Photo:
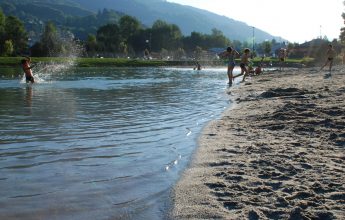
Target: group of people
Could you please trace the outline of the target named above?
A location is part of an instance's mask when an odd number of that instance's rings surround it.
[[[262,74],[263,61],[264,57],[262,57],[261,61],[258,66],[254,70],[249,64],[250,54],[251,52],[249,48],[244,49],[244,52],[241,57],[240,62],[241,73],[237,75],[234,76],[233,73],[234,68],[236,65],[235,61],[236,57],[240,56],[240,53],[233,48],[231,47],[226,47],[228,48],[224,51],[218,54],[218,56],[224,59],[227,59],[228,66],[227,73],[229,81],[228,83],[230,87],[235,78],[243,75],[242,83],[245,79],[250,73],[252,73],[258,76],[261,72]],[[336,56],[336,52],[333,48],[332,44],[329,44],[328,49],[326,53],[327,57],[327,59],[324,65],[322,66],[320,70],[322,70],[325,66],[329,65],[329,74],[331,74],[332,67],[334,58]],[[286,49],[282,48],[279,51],[278,56],[280,69],[279,67],[280,72],[281,71],[283,70],[284,63],[287,56],[287,52]]]
[[[241,57],[240,63],[241,73],[235,76],[233,74],[233,70],[236,65],[235,61],[236,57],[240,56],[240,53],[230,46],[226,50],[218,54],[218,56],[224,59],[227,59],[228,68],[227,69],[227,73],[229,81],[228,83],[230,87],[235,78],[243,75],[242,83],[245,79],[251,72],[257,75],[262,72],[262,66],[263,58],[258,66],[255,70],[249,66],[250,53],[252,52],[247,47]],[[31,69],[34,67],[31,63],[31,57],[25,57],[21,62],[22,68],[25,74],[26,82],[34,83],[35,81]],[[327,59],[325,63],[320,70],[322,70],[325,66],[329,65],[329,72],[331,73],[334,58],[336,53],[331,44],[330,43],[328,49],[326,53],[327,55]],[[279,52],[278,57],[280,63],[280,70],[282,70],[282,64],[286,58],[286,49],[282,48]],[[199,62],[197,62],[193,70],[201,70],[201,66]]]
[[[236,57],[240,56],[240,53],[233,48],[231,47],[227,47],[226,51],[219,53],[218,56],[222,58],[226,58],[227,60],[228,66],[227,73],[229,81],[228,83],[230,87],[235,78],[243,75],[242,83],[245,79],[251,72],[256,74],[260,74],[262,70],[262,65],[260,64],[254,71],[253,69],[249,67],[249,62],[251,51],[247,47],[241,57],[240,63],[241,73],[235,76],[233,74],[233,70],[236,65],[235,61]]]

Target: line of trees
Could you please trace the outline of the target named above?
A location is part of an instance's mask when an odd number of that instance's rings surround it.
[[[70,30],[64,30],[57,28],[53,22],[47,22],[40,38],[31,48],[28,48],[28,34],[25,29],[22,21],[13,16],[5,16],[0,9],[0,56],[13,56],[31,53],[31,56],[67,56],[75,54],[79,55],[92,57],[96,56],[115,57],[142,57],[145,51],[150,55],[158,54],[162,57],[172,57],[175,59],[181,59],[187,57],[192,57],[200,59],[209,54],[205,53],[212,48],[225,48],[230,45],[240,51],[244,48],[255,48],[255,52],[260,55],[272,56],[279,47],[286,47],[291,51],[290,57],[302,58],[305,56],[319,56],[323,47],[327,44],[328,40],[324,38],[319,47],[312,44],[299,45],[297,44],[286,44],[275,40],[267,41],[253,45],[252,42],[246,42],[232,41],[224,36],[220,30],[213,29],[211,34],[204,34],[196,32],[192,32],[190,36],[183,36],[180,29],[177,25],[158,20],[150,27],[144,27],[136,18],[126,15],[122,16],[118,21],[114,21],[98,28],[95,34],[90,34],[84,42],[77,41]],[[345,43],[345,29],[343,28],[340,36],[341,42]],[[333,41],[337,48],[341,49],[340,42]]]
[[[203,34],[195,32],[191,33],[191,36],[183,36],[179,27],[174,24],[169,24],[162,20],[158,20],[153,24],[151,28],[144,28],[136,18],[127,15],[122,17],[117,24],[115,23],[106,25],[99,28],[95,36],[89,35],[88,39],[86,42],[87,53],[90,55],[99,54],[112,54],[118,56],[138,56],[142,55],[143,51],[148,50],[149,52],[164,53],[168,52],[171,55],[181,57],[193,53],[198,46],[204,50],[215,47],[225,47],[231,43],[230,40],[225,37],[222,32],[216,29],[213,29],[211,34]]]

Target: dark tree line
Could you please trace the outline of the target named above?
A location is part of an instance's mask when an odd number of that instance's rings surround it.
[[[24,53],[27,51],[28,47],[27,42],[28,44],[28,36],[23,24],[19,19],[13,16],[5,16],[1,10],[0,11],[0,55],[3,56],[11,56]]]
[[[145,50],[156,53],[167,53],[182,56],[186,53],[192,53],[199,47],[205,50],[215,47],[225,47],[230,44],[230,40],[225,37],[222,32],[216,29],[212,30],[212,34],[203,34],[194,32],[189,36],[183,36],[179,27],[174,24],[169,24],[162,20],[158,20],[153,24],[151,28],[146,28],[142,26],[138,20],[130,16],[122,16],[118,23],[108,24],[99,28],[97,31],[96,36],[89,35],[86,45],[87,51],[89,55],[100,54],[112,54],[118,56],[140,56]]]

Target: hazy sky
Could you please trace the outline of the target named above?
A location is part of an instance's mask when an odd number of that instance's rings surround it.
[[[302,43],[313,39],[321,35],[326,36],[330,40],[339,37],[340,32],[340,28],[344,26],[344,22],[341,15],[345,10],[343,3],[344,0],[168,0],[168,2],[172,2],[204,9],[237,20],[247,23],[249,26],[253,26],[269,33],[275,36],[279,36],[292,42]]]

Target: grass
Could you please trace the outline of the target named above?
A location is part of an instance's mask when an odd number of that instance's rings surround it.
[[[154,60],[133,59],[117,58],[75,58],[75,59],[63,57],[32,57],[32,63],[40,63],[44,65],[53,63],[56,64],[63,64],[72,62],[77,67],[155,67],[170,66],[195,67],[195,61],[176,61]],[[20,63],[23,58],[21,57],[0,57],[0,76],[6,76],[15,77],[19,76],[22,72]],[[303,59],[286,59],[285,64],[286,67],[297,67],[308,66],[312,65],[314,60],[311,58],[305,58]],[[211,60],[205,61],[199,61],[202,66],[221,66],[226,67],[228,61],[224,60]],[[273,66],[279,66],[279,60],[275,58],[265,58],[263,62],[267,65]],[[252,60],[253,66],[257,66],[261,61],[261,57],[257,57]],[[241,60],[236,60],[237,64],[239,64]]]
[[[103,66],[126,67],[132,67],[153,66],[164,66],[169,64],[165,61],[153,60],[140,60],[134,59],[112,58],[76,58],[72,61],[74,61],[76,66],[81,67],[92,67]],[[56,64],[63,63],[69,63],[74,58],[54,57],[32,57],[32,63],[58,63]],[[23,57],[0,57],[0,67],[13,67],[20,66],[20,62]]]
[[[143,67],[172,66],[191,66],[195,65],[195,61],[176,61],[154,60],[131,59],[119,58],[75,58],[74,62],[76,66],[81,67],[94,67],[103,66],[126,67]],[[44,63],[63,63],[70,62],[72,58],[56,57],[32,57],[32,62],[35,63],[39,62]],[[0,57],[0,67],[16,67],[20,66],[20,62],[23,57]],[[287,59],[285,63],[298,64],[308,64],[312,63],[313,59],[311,58],[306,58],[302,59]],[[201,61],[199,62],[205,65],[224,65],[224,61],[220,60],[218,61]],[[263,62],[271,62],[274,64],[279,62],[278,59],[272,58],[265,58]],[[258,64],[261,60],[260,56],[253,59],[254,64]]]

